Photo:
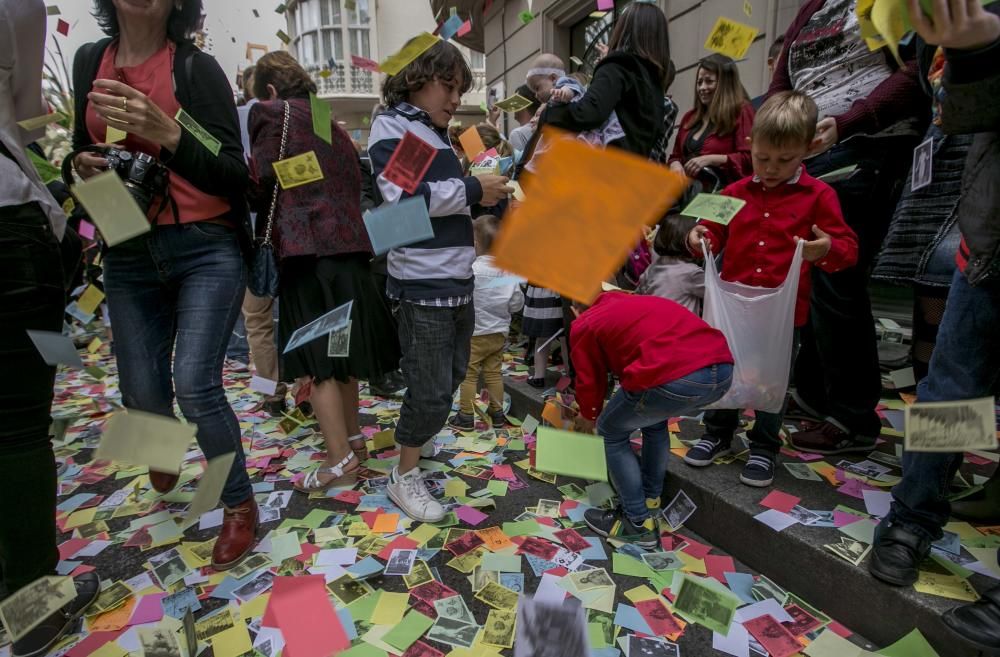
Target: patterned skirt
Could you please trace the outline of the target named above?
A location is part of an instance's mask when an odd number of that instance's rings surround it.
[[[955,255],[960,238],[957,223],[957,212],[966,158],[974,135],[945,135],[938,126],[930,125],[926,136],[934,138],[934,149],[931,184],[916,191],[912,191],[912,170],[909,176],[871,275],[873,279],[900,285],[918,284],[945,287],[949,286],[955,269]]]

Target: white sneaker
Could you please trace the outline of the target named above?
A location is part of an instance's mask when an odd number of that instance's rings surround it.
[[[429,459],[435,457],[436,453],[435,443],[433,439],[428,441],[428,442],[421,446],[421,457]]]
[[[397,466],[390,474],[390,482],[387,487],[388,497],[411,518],[423,522],[436,522],[442,520],[446,515],[443,507],[430,494],[425,485],[419,468],[414,468],[404,475],[399,475]]]

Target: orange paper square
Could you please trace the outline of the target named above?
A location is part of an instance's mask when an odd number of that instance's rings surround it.
[[[399,514],[393,513],[389,514],[382,514],[377,517],[372,528],[372,532],[377,533],[390,533],[395,532],[399,521]]]
[[[601,290],[601,283],[614,273],[643,236],[643,228],[657,222],[680,196],[688,183],[688,179],[648,160],[615,148],[598,149],[547,128],[543,137],[552,145],[539,159],[526,200],[505,217],[493,249],[496,266],[570,298],[589,304]]]
[[[470,162],[475,159],[478,155],[486,150],[486,148],[475,126],[469,128],[458,137],[466,157]]]

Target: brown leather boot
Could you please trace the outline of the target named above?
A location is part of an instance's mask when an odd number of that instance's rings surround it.
[[[149,479],[152,486],[158,493],[164,494],[169,492],[174,489],[179,479],[179,474],[166,473],[150,470],[149,473]]]
[[[234,507],[225,507],[222,527],[213,549],[212,566],[217,572],[233,568],[247,555],[257,542],[258,508],[252,495],[249,499]]]

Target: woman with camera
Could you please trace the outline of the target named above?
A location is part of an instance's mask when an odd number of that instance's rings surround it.
[[[356,149],[345,131],[332,122],[329,142],[315,133],[309,94],[317,89],[307,72],[285,51],[265,54],[256,64],[254,92],[259,101],[250,111],[249,126],[253,167],[259,179],[253,196],[261,198],[256,232],[270,235],[280,263],[278,341],[282,349],[294,331],[349,302],[353,302],[346,336],[333,334],[330,339],[316,339],[281,356],[283,377],[312,382],[310,400],[327,446],[326,460],[294,485],[299,492],[311,493],[354,482],[361,464],[369,457],[359,425],[358,379],[370,380],[397,369],[400,353],[392,319],[372,276],[370,262],[372,249],[360,209],[361,176]],[[312,152],[323,178],[283,189],[277,186],[274,162]]]
[[[212,565],[217,571],[234,567],[256,543],[258,513],[246,471],[239,424],[222,388],[222,368],[226,347],[244,297],[247,273],[244,255],[251,242],[245,194],[249,179],[231,87],[218,62],[195,47],[188,37],[201,21],[202,0],[94,0],[94,15],[109,38],[80,47],[73,66],[76,97],[75,150],[93,147],[72,157],[77,174],[85,179],[113,167],[151,221],[152,231],[108,249],[104,258],[105,289],[116,336],[114,346],[125,407],[171,417],[174,395],[185,418],[197,426],[197,440],[207,459],[235,452],[234,461],[223,491],[224,521],[213,551]],[[176,486],[178,475],[150,471],[151,485],[162,494]],[[128,136],[108,153],[105,142],[109,127],[126,131]]]

